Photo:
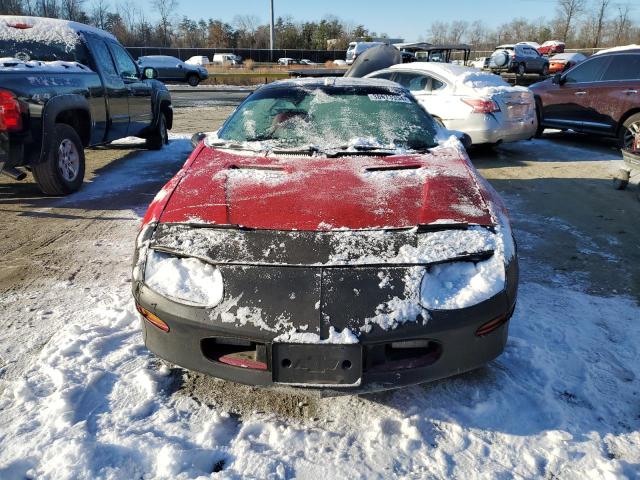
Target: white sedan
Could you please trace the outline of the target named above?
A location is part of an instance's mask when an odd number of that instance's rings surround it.
[[[529,89],[522,87],[513,87],[494,74],[456,65],[430,62],[414,62],[416,63],[394,65],[389,68],[371,73],[366,77],[387,79],[402,85],[410,90],[418,102],[434,117],[448,129],[462,131],[471,137],[473,144],[495,144],[533,138],[537,128],[536,107],[534,97]]]

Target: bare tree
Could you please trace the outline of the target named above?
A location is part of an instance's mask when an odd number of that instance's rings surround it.
[[[558,0],[558,12],[561,29],[562,40],[566,42],[569,35],[572,24],[572,22],[585,10],[586,0]]]
[[[442,43],[446,43],[449,27],[448,23],[437,21],[431,24],[428,37],[430,42],[435,44]]]
[[[461,42],[463,36],[467,30],[469,26],[468,22],[460,20],[456,20],[451,23],[449,30],[448,38],[452,43],[457,44]]]
[[[168,32],[171,24],[170,20],[171,16],[175,14],[175,10],[177,9],[179,4],[177,0],[152,0],[152,4],[154,8],[160,17],[160,25],[162,29],[163,36],[164,42],[164,46],[169,45],[169,36]]]
[[[105,29],[107,16],[109,12],[109,6],[106,0],[94,0],[91,6],[90,15],[91,20],[94,25],[101,29]]]
[[[62,16],[69,20],[76,21],[80,21],[84,19],[84,15],[83,4],[85,0],[62,0]]]
[[[624,42],[623,41],[627,39],[632,26],[630,18],[630,14],[631,8],[629,4],[618,5],[618,14],[616,18],[613,23],[613,43],[617,46]]]
[[[608,8],[611,0],[599,0],[598,9],[596,13],[595,28],[593,43],[593,48],[598,48],[600,44],[602,37],[602,33],[604,25],[606,21],[606,17]]]

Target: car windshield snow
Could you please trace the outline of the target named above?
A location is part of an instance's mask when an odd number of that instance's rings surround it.
[[[218,134],[220,140],[240,143],[249,142],[268,142],[272,147],[289,149],[314,147],[321,151],[346,150],[424,150],[437,145],[436,136],[437,129],[432,118],[423,110],[405,90],[386,87],[368,86],[286,86],[265,88],[258,91],[243,103]]]

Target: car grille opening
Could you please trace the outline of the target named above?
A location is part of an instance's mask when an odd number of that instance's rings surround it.
[[[216,337],[202,340],[201,345],[201,349],[204,356],[209,360],[214,362],[241,368],[257,370],[268,370],[266,350],[266,345],[257,343],[242,339],[227,337]]]
[[[413,339],[373,345],[367,348],[366,371],[375,372],[402,370],[425,367],[434,364],[441,356],[442,352],[442,348],[441,344],[435,341],[426,339]]]

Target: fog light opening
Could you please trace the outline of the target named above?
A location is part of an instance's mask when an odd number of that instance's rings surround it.
[[[268,366],[266,362],[266,349],[265,345],[252,342],[243,339],[219,337],[204,339],[201,343],[201,349],[204,356],[211,361],[235,367],[254,370],[267,370]]]

